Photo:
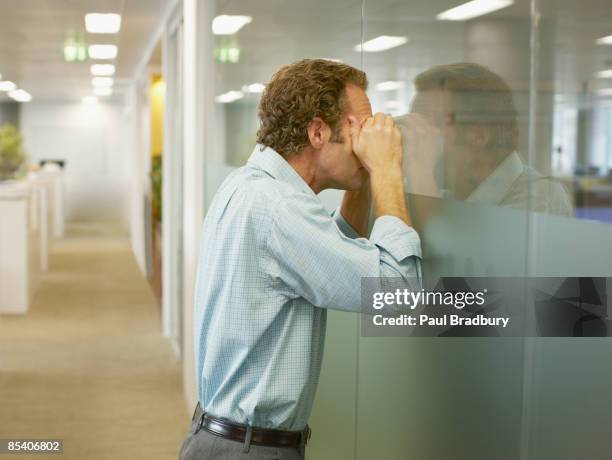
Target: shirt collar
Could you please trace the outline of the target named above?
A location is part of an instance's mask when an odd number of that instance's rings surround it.
[[[273,149],[257,143],[247,163],[247,164],[265,172],[274,178],[280,180],[289,184],[300,191],[314,195],[314,192],[292,166],[278,153]]]
[[[523,173],[525,169],[522,160],[515,150],[503,160],[498,166],[469,196],[466,201],[475,203],[488,204],[500,204],[509,191],[514,183]]]

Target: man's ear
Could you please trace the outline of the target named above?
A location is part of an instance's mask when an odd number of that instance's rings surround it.
[[[329,140],[331,136],[331,131],[328,125],[319,117],[315,117],[310,123],[307,128],[308,135],[311,146],[317,150],[322,148]]]

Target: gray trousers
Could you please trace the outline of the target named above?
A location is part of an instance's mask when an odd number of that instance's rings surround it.
[[[292,460],[305,460],[304,446],[297,448],[282,448],[253,445],[245,446],[245,443],[235,441],[223,438],[212,434],[199,426],[199,418],[192,421],[191,426],[186,438],[183,443],[179,455],[179,460]]]

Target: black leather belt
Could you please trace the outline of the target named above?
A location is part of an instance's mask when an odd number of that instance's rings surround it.
[[[239,442],[272,447],[299,447],[303,444],[305,445],[310,437],[311,431],[308,425],[301,431],[289,431],[251,427],[241,424],[237,424],[221,418],[213,417],[203,412],[198,402],[192,420],[199,420],[199,426],[214,435]]]

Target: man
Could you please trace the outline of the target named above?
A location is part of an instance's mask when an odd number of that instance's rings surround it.
[[[417,94],[412,103],[412,113],[397,120],[398,125],[407,131],[412,144],[406,159],[415,165],[410,169],[409,190],[415,193],[433,196],[440,194],[442,188],[446,196],[475,203],[507,207],[561,215],[572,215],[572,208],[567,193],[561,184],[525,165],[518,152],[518,133],[517,113],[510,88],[501,77],[485,67],[474,63],[458,63],[434,67],[418,75],[415,80]],[[436,172],[439,189],[434,184],[433,176]]]
[[[390,117],[379,113],[373,116],[366,93],[367,81],[365,73],[339,62],[306,59],[280,69],[266,87],[259,106],[260,127],[256,146],[247,164],[230,175],[218,190],[205,218],[196,290],[194,325],[199,404],[189,433],[181,449],[180,459],[268,458],[303,459],[309,431],[307,425],[320,372],[325,334],[326,307],[357,312],[361,311],[360,285],[362,277],[387,277],[420,278],[421,247],[417,233],[410,227],[410,218],[403,191],[401,134]],[[316,194],[327,188],[347,189],[341,207],[329,216]],[[377,216],[369,239],[365,239],[372,196]]]

